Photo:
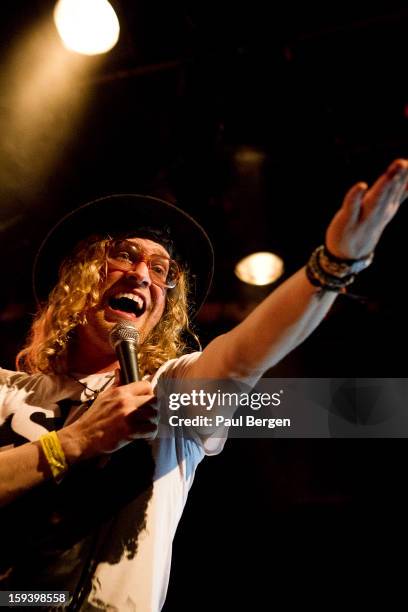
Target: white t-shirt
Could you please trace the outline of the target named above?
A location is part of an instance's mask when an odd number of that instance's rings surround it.
[[[78,610],[95,610],[153,612],[160,610],[164,604],[169,578],[173,538],[187,499],[197,466],[204,456],[219,453],[225,442],[225,436],[203,440],[196,433],[178,428],[177,433],[158,437],[152,442],[138,440],[109,455],[108,465],[102,465],[100,459],[82,463],[71,469],[61,484],[57,485],[50,481],[32,490],[1,510],[0,523],[3,527],[0,573],[0,590],[12,585],[21,589],[75,590],[80,583],[83,587]],[[0,451],[38,438],[42,435],[75,420],[87,407],[90,391],[68,376],[47,375],[28,375],[0,369]],[[183,378],[186,369],[201,353],[193,353],[165,363],[155,374],[151,382],[156,385],[161,376]],[[81,379],[91,389],[100,389],[112,376],[113,372],[87,376]],[[161,412],[169,408],[162,399],[159,407]],[[2,583],[2,575],[8,577]]]

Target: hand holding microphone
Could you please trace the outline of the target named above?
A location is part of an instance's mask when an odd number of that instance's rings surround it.
[[[60,440],[66,448],[72,448],[71,457],[71,462],[113,452],[135,439],[144,439],[151,440],[156,437],[158,428],[158,411],[155,405],[155,397],[151,383],[147,381],[140,381],[137,359],[139,332],[129,321],[120,321],[112,330],[110,336],[111,344],[115,349],[120,365],[122,385],[111,387],[100,394],[90,409],[85,412],[77,421],[59,431]]]

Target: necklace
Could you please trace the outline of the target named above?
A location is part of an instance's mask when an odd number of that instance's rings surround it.
[[[87,403],[89,408],[91,406],[98,396],[107,386],[112,380],[116,376],[113,373],[104,383],[99,389],[93,389],[71,374],[68,374],[69,377],[74,380],[79,384],[87,391],[92,394],[87,398],[86,404]]]

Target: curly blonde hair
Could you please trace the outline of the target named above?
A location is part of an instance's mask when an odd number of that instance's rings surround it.
[[[16,360],[17,369],[31,374],[36,373],[56,374],[67,373],[67,353],[70,341],[74,337],[76,326],[87,324],[86,311],[98,305],[106,276],[106,250],[109,239],[93,236],[79,244],[71,257],[65,259],[61,266],[58,281],[51,293],[47,302],[39,310],[34,320],[25,346],[18,354]],[[186,332],[199,344],[198,338],[190,327],[188,312],[188,288],[187,273],[183,270],[175,289],[168,290],[164,314],[140,347],[139,366],[142,375],[154,373],[164,362],[180,355],[186,351],[187,345],[184,339]]]

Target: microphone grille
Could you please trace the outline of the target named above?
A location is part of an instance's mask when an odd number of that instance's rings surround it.
[[[132,323],[128,321],[121,321],[113,327],[110,333],[110,340],[111,346],[115,349],[118,343],[124,341],[128,341],[138,345],[140,336],[138,331]]]

